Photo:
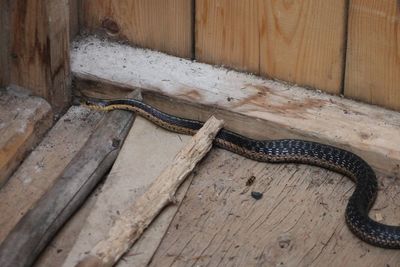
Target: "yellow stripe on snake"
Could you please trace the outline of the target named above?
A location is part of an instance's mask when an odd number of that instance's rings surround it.
[[[373,245],[385,248],[400,249],[400,226],[394,226],[382,224],[369,218],[368,213],[375,200],[378,189],[376,175],[370,166],[360,157],[348,151],[331,146],[309,141],[291,139],[275,140],[254,140],[222,128],[215,139],[214,144],[219,147],[257,161],[272,163],[293,163],[306,164],[320,167],[346,175],[356,183],[355,189],[347,205],[345,216],[347,224],[351,231],[361,239]],[[84,104],[93,109],[107,111],[119,109],[132,111],[160,126],[168,130],[179,133],[192,135],[203,126],[203,122],[186,119],[167,114],[155,108],[140,101],[132,99],[117,99],[113,100],[95,99],[85,99]]]

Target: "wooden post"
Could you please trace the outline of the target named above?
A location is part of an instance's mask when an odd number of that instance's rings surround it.
[[[0,0],[0,87],[8,85],[9,81],[9,13],[10,15],[9,8],[10,4],[9,0]]]
[[[56,112],[60,111],[66,107],[70,100],[70,88],[71,80],[69,60],[69,17],[68,0],[61,0],[57,1],[47,0],[34,0],[30,1],[26,0],[18,0],[14,1],[9,1],[10,7],[10,37],[9,41],[10,51],[10,82],[29,89],[36,95],[43,97],[50,102]]]

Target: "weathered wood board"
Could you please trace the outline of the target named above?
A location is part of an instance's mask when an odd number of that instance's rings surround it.
[[[379,172],[395,177],[400,174],[400,147],[395,145],[400,143],[400,114],[377,107],[321,93],[260,78],[250,75],[185,60],[146,50],[138,49],[89,37],[74,44],[76,48],[72,52],[72,70],[76,78],[78,89],[91,88],[96,84],[106,84],[97,88],[95,93],[112,97],[121,97],[121,91],[142,87],[145,99],[155,99],[154,95],[172,97],[171,101],[157,101],[162,109],[172,114],[204,120],[214,113],[226,121],[226,127],[247,136],[260,139],[297,138],[316,141],[344,148],[361,156]],[[103,90],[112,86],[119,89],[111,90]],[[79,87],[79,79],[82,83]]]
[[[50,105],[42,98],[31,96],[29,92],[21,88],[11,87],[5,89],[0,89],[0,188],[5,183],[9,177],[19,165],[24,158],[34,147],[40,141],[43,136],[52,125],[53,121],[53,115]]]
[[[151,183],[172,160],[176,154],[183,146],[190,137],[169,132],[159,128],[138,116],[128,136],[117,160],[104,184],[92,197],[88,205],[76,215],[54,241],[54,246],[50,246],[35,266],[73,266],[99,241],[105,237],[115,218],[131,203],[146,190]],[[178,207],[170,206],[156,219],[141,238],[116,266],[143,266],[150,260]],[[190,182],[188,180],[181,188],[177,199],[182,199]]]
[[[70,86],[71,80],[69,60],[69,23],[68,0],[54,1],[48,1],[36,0],[28,1],[9,1],[10,5],[10,26],[9,49],[11,57],[10,64],[10,82],[29,89],[34,93],[46,99],[52,106],[56,113],[66,108],[70,100]]]
[[[346,66],[346,74],[344,94],[349,97],[371,103],[387,107],[393,109],[400,110],[400,89],[399,91],[400,80],[400,2],[392,0],[351,0],[349,10],[349,23],[347,53]]]
[[[341,93],[344,70],[347,11],[346,0],[336,0],[322,1],[316,0],[296,1],[254,0],[247,1],[235,0],[196,0],[196,58],[200,61],[227,66],[256,73],[308,87],[318,88],[323,91],[337,94]]]
[[[0,266],[7,267],[20,267],[31,266],[43,250],[62,226],[82,204],[109,170],[117,157],[121,146],[131,126],[134,119],[134,114],[130,112],[121,110],[116,110],[105,115],[87,141],[62,172],[51,187],[47,191],[37,202],[21,219],[0,245]]]
[[[31,209],[40,198],[45,194],[86,141],[101,118],[101,114],[78,107],[71,107],[69,110],[48,133],[40,144],[31,153],[24,161],[15,173],[11,176],[9,180],[0,190],[0,231],[0,243],[2,243],[8,234],[15,226],[29,209]]]
[[[82,2],[81,15],[81,25],[91,31],[101,30],[109,35],[109,36],[128,41],[136,45],[161,51],[171,54],[186,58],[191,58],[193,54],[192,50],[193,18],[193,1],[183,0],[122,0],[118,1],[106,0],[102,1],[90,0],[85,0]]]
[[[399,266],[400,256],[397,250],[388,250],[371,246],[361,241],[350,232],[345,224],[344,215],[346,203],[354,188],[353,183],[346,177],[315,167],[290,164],[268,164],[255,162],[223,150],[214,149],[199,167],[182,204],[153,258],[150,266],[338,266]],[[377,201],[370,214],[373,218],[383,217],[382,222],[399,225],[400,217],[400,188],[400,179],[379,178],[382,189],[379,193]],[[250,196],[252,191],[263,193],[263,197],[257,201]],[[255,177],[254,183],[249,186],[245,184],[251,176]]]
[[[347,11],[346,0],[327,0],[323,1],[315,0],[289,1],[259,0],[260,54],[260,74],[309,87],[315,88],[333,94],[340,94],[342,90],[342,85],[344,70]]]
[[[195,46],[196,50],[196,59],[202,62],[219,65],[223,65],[254,73],[260,73],[260,45],[258,23],[258,4],[259,0],[250,0],[246,1],[236,0],[196,0],[196,42]]]
[[[9,48],[10,44],[9,40],[10,36],[10,1],[0,1],[0,87],[4,87],[9,84],[10,76],[9,65],[10,61]]]
[[[69,10],[69,22],[70,26],[69,27],[69,31],[70,41],[71,41],[79,34],[80,30],[79,14],[81,7],[81,0],[68,0]]]

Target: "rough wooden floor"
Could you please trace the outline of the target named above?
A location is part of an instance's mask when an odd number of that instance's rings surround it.
[[[349,231],[344,221],[344,212],[347,201],[352,192],[354,185],[348,178],[319,168],[301,165],[276,165],[256,162],[220,149],[213,149],[204,161],[198,166],[185,197],[177,213],[170,223],[167,219],[146,231],[147,238],[153,239],[153,246],[162,240],[151,260],[150,266],[322,266],[399,266],[400,256],[399,251],[376,248],[366,244],[353,236]],[[99,188],[86,204],[68,223],[43,255],[36,266],[73,266],[82,255],[105,234],[113,219],[118,216],[117,202],[121,210],[144,190],[145,180],[157,175],[158,165],[165,165],[186,139],[167,132],[141,120],[135,123],[126,143],[134,146],[121,150],[122,161],[126,163],[133,159],[127,170],[123,170],[122,164],[117,164],[103,186]],[[385,223],[399,224],[400,204],[400,179],[379,177],[381,188],[377,202],[372,211],[370,216]],[[133,264],[147,260],[143,258],[149,249],[148,245],[139,244],[131,249],[116,266],[142,266]],[[263,192],[263,199],[255,200],[250,195],[252,191]],[[249,177],[255,177],[254,184],[246,186]],[[164,230],[160,232],[160,227],[167,230],[164,236]],[[130,200],[128,191],[133,193]],[[132,177],[126,178],[129,173]]]
[[[380,249],[367,245],[353,236],[345,225],[344,212],[347,201],[353,190],[353,183],[346,177],[314,167],[289,164],[285,165],[275,165],[255,162],[222,150],[214,149],[199,167],[184,201],[153,258],[151,266],[323,266],[400,266],[400,251]],[[383,217],[383,222],[388,223],[399,224],[400,204],[400,179],[380,178],[381,190],[376,204],[370,215],[378,218]],[[250,196],[251,191],[263,192],[263,198],[257,201]],[[253,185],[246,187],[246,181],[252,176],[256,177]]]

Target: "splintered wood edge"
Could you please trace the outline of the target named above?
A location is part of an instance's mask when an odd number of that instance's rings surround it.
[[[175,157],[172,163],[163,171],[142,196],[137,199],[131,207],[123,212],[119,218],[117,218],[113,226],[109,231],[107,239],[100,241],[91,251],[88,256],[78,263],[76,267],[101,266],[113,266],[126,251],[128,250],[165,206],[174,202],[176,190],[194,168],[199,161],[205,156],[212,147],[212,143],[217,133],[223,126],[223,121],[215,118],[211,117],[189,142]]]
[[[22,88],[18,88],[15,86],[11,86],[6,89],[7,94],[13,95],[18,97],[18,104],[21,106],[14,109],[24,109],[31,108],[30,112],[28,116],[19,116],[14,119],[21,122],[16,129],[12,127],[7,130],[14,131],[12,137],[5,142],[0,142],[0,158],[3,162],[0,163],[0,188],[6,183],[10,176],[17,168],[24,158],[39,142],[52,125],[53,121],[53,113],[50,105],[44,99],[29,95],[29,92]],[[24,124],[24,128],[20,126]]]
[[[214,113],[226,121],[226,128],[252,138],[263,139],[297,138],[319,142],[350,150],[365,159],[378,173],[395,176],[400,173],[400,147],[393,144],[400,144],[400,113],[382,108],[310,90],[273,81],[250,75],[170,56],[157,52],[129,47],[129,46],[98,39],[93,36],[75,42],[71,54],[71,64],[75,85],[75,91],[101,97],[121,97],[129,91],[140,87],[145,101],[155,105],[164,111],[178,116],[204,120]]]

